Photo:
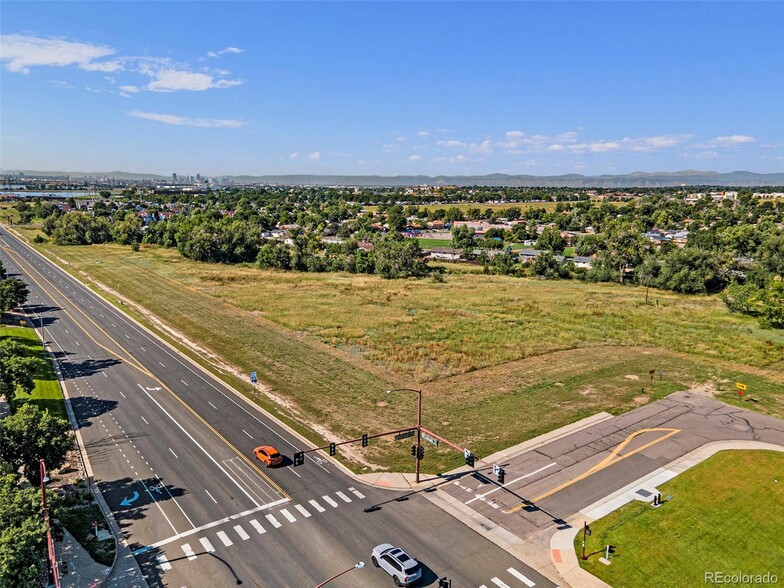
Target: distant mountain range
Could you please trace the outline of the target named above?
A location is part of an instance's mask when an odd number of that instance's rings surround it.
[[[687,185],[734,186],[741,187],[784,186],[784,173],[763,174],[741,171],[727,173],[687,170],[675,172],[657,172],[651,173],[639,172],[623,175],[586,176],[578,174],[551,176],[493,174],[477,176],[409,176],[401,175],[397,176],[307,175],[219,176],[228,178],[237,183],[258,183],[278,185],[349,186],[396,186],[435,185],[478,186],[594,188],[665,187]],[[32,177],[52,177],[69,175],[73,177],[105,177],[126,180],[169,180],[168,176],[122,172],[50,172],[27,170],[0,170],[0,174],[24,173]]]

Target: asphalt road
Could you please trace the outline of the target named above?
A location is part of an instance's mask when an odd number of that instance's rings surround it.
[[[272,444],[288,457],[305,446],[301,440],[142,328],[75,279],[5,231],[0,231],[0,250],[7,271],[24,279],[31,289],[27,309],[54,353],[99,487],[122,530],[124,540],[132,548],[148,582],[154,586],[256,586],[301,588],[315,585],[361,560],[369,563],[371,549],[382,541],[401,546],[422,562],[425,572],[422,586],[435,586],[439,577],[450,577],[453,588],[472,586],[554,586],[548,580],[418,495],[405,498],[402,494],[363,486],[321,457],[309,454],[304,466],[262,469],[251,453],[257,445]],[[335,587],[392,585],[390,577],[368,565],[329,583]]]
[[[581,510],[709,442],[727,440],[753,440],[784,446],[784,420],[726,404],[702,395],[680,391],[662,400],[638,408],[514,457],[505,464],[505,485],[501,487],[489,469],[482,469],[461,476],[438,487],[518,536],[524,537],[553,525],[559,525]]]

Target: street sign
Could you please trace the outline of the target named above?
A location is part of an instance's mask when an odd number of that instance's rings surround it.
[[[395,435],[395,440],[399,440],[409,438],[414,436],[415,432],[414,430],[409,430]]]
[[[497,464],[493,464],[493,474],[497,476],[500,470],[500,466]]]
[[[440,445],[439,444],[439,440],[423,432],[422,437],[427,441],[436,446]]]
[[[743,391],[747,390],[747,385],[739,382],[736,382],[736,386],[739,390],[743,390]]]

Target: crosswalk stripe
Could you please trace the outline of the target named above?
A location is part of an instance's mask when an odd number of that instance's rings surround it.
[[[525,584],[530,588],[535,586],[535,582],[534,582],[515,569],[510,567],[507,571],[513,576],[521,581]]]
[[[166,571],[172,569],[172,565],[168,563],[168,561],[165,555],[161,554],[156,556],[156,560],[157,559],[162,570]]]
[[[325,512],[325,509],[318,503],[314,500],[309,500],[309,503],[319,512]]]
[[[478,588],[487,588],[486,585],[482,585]]]
[[[311,516],[311,515],[302,505],[296,504],[295,507],[302,515],[306,517],[306,518]]]
[[[240,537],[244,540],[248,540],[250,537],[246,531],[240,526],[236,525],[234,529]]]
[[[264,528],[261,525],[256,519],[254,519],[249,521],[250,523],[259,534],[262,534],[266,532]]]
[[[338,507],[338,503],[334,501],[331,497],[325,495],[321,498],[331,506],[335,508]]]
[[[215,551],[215,549],[209,540],[205,537],[199,539],[199,540],[203,547],[206,552],[210,553]]]
[[[349,487],[348,490],[353,493],[356,497],[360,499],[364,499],[365,495],[353,487]]]
[[[217,532],[217,537],[218,536],[225,546],[229,546],[233,545],[233,543],[226,533],[222,531],[218,531],[220,532]]]
[[[345,502],[349,503],[353,501],[341,491],[335,492],[337,493],[335,494]]]
[[[275,528],[279,528],[282,524],[272,515],[267,513],[266,517],[269,521]]]
[[[188,560],[193,560],[197,557],[195,553],[191,548],[189,544],[186,543],[181,546],[182,549],[186,556],[187,556]]]
[[[491,579],[491,581],[501,588],[510,588],[510,586],[499,579],[499,578],[496,577]]]
[[[296,518],[286,509],[281,509],[280,512],[290,523],[296,522]]]

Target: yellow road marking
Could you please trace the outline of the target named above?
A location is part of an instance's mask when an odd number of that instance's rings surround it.
[[[508,513],[514,513],[555,493],[606,468],[648,448],[672,436],[681,431],[680,429],[664,428],[647,428],[635,432],[630,435],[622,442],[612,450],[610,454],[600,462],[582,474],[539,496],[526,503],[521,504],[506,511]],[[638,436],[650,432],[663,432],[666,433],[653,440],[622,455],[618,454],[633,440]]]
[[[264,479],[290,501],[291,497],[251,460],[230,442],[169,387],[162,381],[133,357],[127,349],[99,326],[74,303],[70,304],[122,351],[129,355],[126,359],[119,354],[112,351],[95,340],[87,330],[64,308],[61,309],[69,316],[76,326],[86,334],[92,341],[111,355],[123,360],[127,360],[129,365],[141,371],[156,382],[187,409],[196,418],[210,430]],[[65,295],[34,267],[14,251],[6,247],[2,247],[19,262],[23,263],[27,268],[35,273],[67,301],[69,301]],[[31,275],[28,272],[29,277],[44,291],[55,299],[54,295]]]

